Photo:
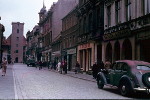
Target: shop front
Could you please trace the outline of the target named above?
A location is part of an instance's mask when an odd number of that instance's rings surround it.
[[[137,47],[137,56],[138,54],[137,58],[140,60],[141,60],[145,61],[150,62],[150,51],[149,53],[150,49],[150,44],[149,46],[150,40],[150,30],[146,30],[144,31],[138,33],[140,34],[137,34],[137,45],[136,43]]]
[[[74,48],[72,49],[67,50],[67,56],[68,68],[69,72],[70,71],[74,69],[75,69],[76,59],[77,61],[76,52],[77,51],[76,48]]]
[[[91,70],[91,66],[94,64],[95,60],[95,56],[94,43],[86,43],[88,44],[83,44],[78,46],[77,59],[79,61],[81,68],[83,71],[87,71]]]
[[[54,62],[58,63],[58,61],[61,61],[61,52],[59,51],[55,51],[57,52],[52,52],[52,62],[56,61]]]

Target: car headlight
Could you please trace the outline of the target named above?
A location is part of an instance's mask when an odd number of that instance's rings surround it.
[[[148,77],[148,81],[150,82],[150,77]]]

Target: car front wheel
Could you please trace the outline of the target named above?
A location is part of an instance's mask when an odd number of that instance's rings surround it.
[[[121,82],[119,88],[121,95],[126,96],[130,96],[132,92],[131,86],[128,81],[123,81],[125,82]]]
[[[103,89],[104,85],[104,81],[102,77],[101,76],[97,78],[97,84],[99,89]]]

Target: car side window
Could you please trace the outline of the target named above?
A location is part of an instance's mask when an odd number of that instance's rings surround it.
[[[129,70],[128,69],[128,65],[124,63],[122,66],[122,70],[125,71]]]
[[[113,63],[112,66],[113,69],[115,70],[117,66],[117,63]]]
[[[116,70],[121,70],[122,63],[117,63]]]

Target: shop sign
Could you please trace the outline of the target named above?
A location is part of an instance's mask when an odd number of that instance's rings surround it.
[[[91,43],[86,43],[88,44],[84,44],[79,46],[79,50],[85,49],[92,48],[92,47]]]
[[[59,51],[55,52],[54,53],[53,51],[52,56],[60,56],[61,54],[61,52]]]
[[[104,34],[103,38],[105,41],[110,40],[117,39],[118,38],[122,38],[126,36],[128,36],[132,33],[131,32],[128,28],[127,30],[123,30],[116,32]]]
[[[76,48],[74,49],[67,50],[67,54],[76,54]]]
[[[145,31],[142,32],[137,35],[137,39],[140,40],[142,40],[150,38],[150,32],[148,31],[143,32]]]

